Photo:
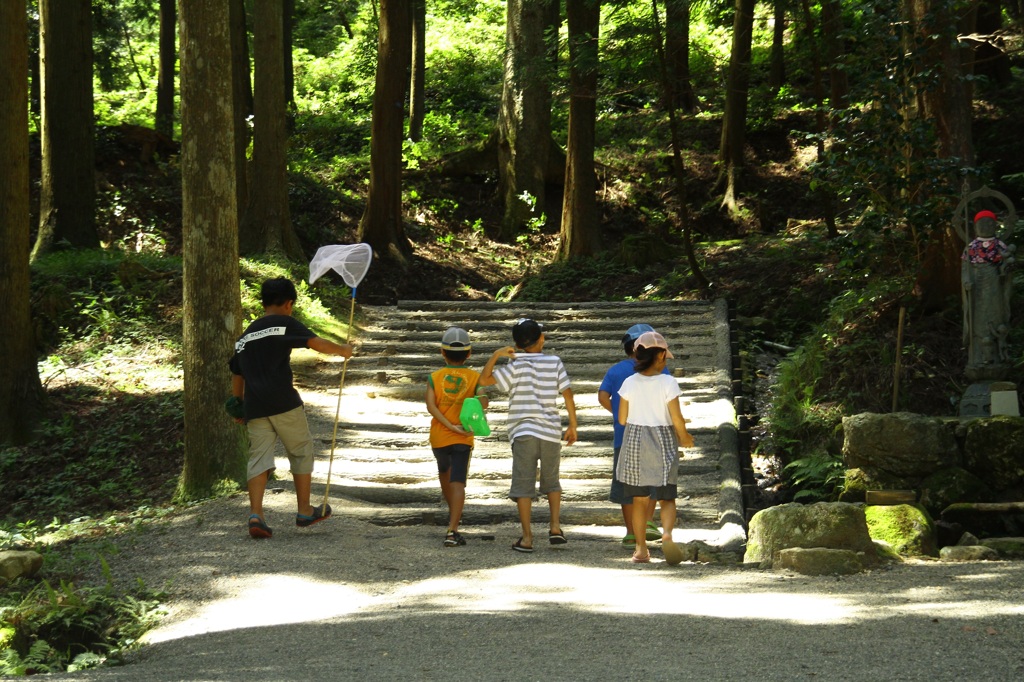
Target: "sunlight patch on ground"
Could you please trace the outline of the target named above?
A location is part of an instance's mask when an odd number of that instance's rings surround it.
[[[889,606],[887,610],[891,614],[907,614],[931,616],[944,619],[957,618],[980,618],[1010,615],[1024,615],[1024,605],[1003,601],[976,601],[936,601]]]
[[[692,582],[667,582],[665,577],[647,570],[595,569],[553,564],[531,564],[475,573],[471,582],[459,576],[427,580],[401,589],[392,597],[406,608],[492,613],[524,610],[535,606],[560,605],[599,613],[689,615],[733,619],[777,620],[805,624],[836,623],[850,622],[860,615],[860,609],[842,598],[762,592],[752,599],[749,593],[722,594]],[[451,595],[458,595],[458,604],[453,604]],[[629,557],[622,559],[624,566],[629,566]]]
[[[241,595],[231,599],[218,599],[199,609],[195,615],[185,620],[150,631],[145,637],[146,642],[153,643],[208,633],[239,629],[318,621],[349,616],[371,605],[374,599],[361,591],[344,584],[320,582],[288,575],[263,575],[254,577]],[[281,600],[287,600],[287,608],[281,606]]]

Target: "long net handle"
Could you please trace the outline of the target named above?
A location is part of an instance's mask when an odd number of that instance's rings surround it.
[[[340,379],[336,408],[330,454],[329,467],[322,506],[321,515],[325,515],[328,501],[330,484],[339,423],[341,399],[349,359],[347,356],[344,361]],[[348,328],[346,334],[346,345],[350,343],[351,332],[354,316],[354,310],[356,294],[353,287]]]

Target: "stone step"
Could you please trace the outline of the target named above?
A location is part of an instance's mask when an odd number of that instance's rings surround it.
[[[619,343],[625,327],[645,321],[664,333],[677,357],[671,364],[683,394],[683,412],[696,443],[680,462],[677,540],[697,539],[733,552],[744,540],[732,397],[728,326],[723,302],[667,302],[559,304],[404,301],[395,306],[362,306],[356,355],[347,363],[303,350],[293,352],[294,379],[305,400],[318,455],[314,472],[314,492],[325,485],[331,469],[330,495],[345,507],[345,513],[380,525],[447,524],[447,512],[440,495],[435,461],[429,447],[429,417],[424,404],[427,377],[440,366],[439,339],[445,328],[458,325],[471,332],[475,352],[469,366],[481,367],[494,349],[511,344],[510,331],[514,319],[529,316],[546,325],[546,351],[561,356],[571,379],[577,412],[579,442],[563,447],[559,473],[563,488],[562,522],[568,525],[621,526],[621,509],[608,501],[612,465],[611,416],[597,401],[598,386],[608,368],[623,357]],[[517,521],[516,505],[508,499],[511,470],[510,446],[506,439],[507,396],[490,388],[491,398],[487,413],[492,435],[477,439],[467,483],[463,526],[467,533],[491,524]],[[546,523],[547,504],[542,498],[534,507],[534,523]]]

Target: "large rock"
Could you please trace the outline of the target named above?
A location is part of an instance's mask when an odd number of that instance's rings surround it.
[[[932,514],[937,516],[949,505],[960,502],[989,502],[994,500],[993,492],[979,477],[960,467],[951,467],[937,472],[926,478],[920,485],[921,495],[921,504]]]
[[[861,572],[864,568],[859,554],[850,550],[817,548],[792,548],[784,549],[779,552],[779,565],[775,568],[788,569],[804,575],[847,575]]]
[[[869,534],[862,506],[846,503],[821,503],[810,505],[791,503],[768,508],[755,514],[750,521],[744,563],[757,562],[763,568],[772,568],[779,560],[779,551],[790,548],[815,548],[844,549],[863,554],[862,563],[868,566],[878,563],[875,547]]]
[[[40,570],[43,564],[43,556],[37,552],[24,550],[0,551],[0,583],[20,577],[30,577]]]
[[[869,506],[865,508],[865,516],[870,536],[875,540],[882,540],[902,556],[938,556],[935,530],[932,520],[924,510],[913,505],[901,504],[882,506]]]
[[[1001,538],[988,538],[979,543],[996,551],[997,551],[1000,557],[1010,559],[1024,559],[1024,537],[1003,537]]]
[[[955,437],[955,424],[937,418],[902,412],[890,414],[864,413],[843,418],[843,457],[845,468],[860,468],[875,479],[889,477],[920,480],[940,469],[959,465],[960,456]]]
[[[1024,481],[1024,417],[991,417],[971,421],[967,424],[964,451],[965,466],[995,491],[999,492],[1020,486]]]
[[[940,551],[940,560],[946,562],[987,561],[998,560],[999,556],[998,552],[991,548],[980,545],[972,546],[953,546],[943,547]]]
[[[843,502],[858,503],[865,503],[867,491],[872,490],[901,490],[913,488],[916,482],[903,479],[880,472],[870,472],[857,468],[846,470],[843,485],[839,495],[839,501]]]

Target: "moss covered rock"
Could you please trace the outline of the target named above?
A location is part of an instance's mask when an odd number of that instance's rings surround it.
[[[1024,482],[1024,417],[990,417],[971,421],[967,424],[964,445],[965,467],[976,475],[993,490],[997,492],[1021,486]]]
[[[860,572],[864,569],[859,554],[850,550],[840,549],[814,548],[789,548],[779,551],[779,563],[776,568],[792,570],[803,575],[848,575]]]
[[[1024,559],[1024,537],[1002,537],[1000,538],[988,538],[981,541],[981,545],[997,551],[1000,557],[1010,559]]]
[[[838,499],[840,502],[859,503],[865,502],[867,490],[900,490],[914,487],[912,482],[893,476],[886,475],[882,472],[869,472],[859,468],[846,469],[843,485],[840,490]]]
[[[810,505],[791,503],[768,508],[757,513],[750,521],[744,563],[755,562],[764,568],[772,568],[779,560],[779,551],[789,548],[812,548],[845,549],[862,554],[862,563],[867,566],[877,563],[875,548],[867,529],[862,506],[842,502],[828,503],[823,502]]]
[[[979,477],[960,467],[951,467],[937,472],[924,480],[921,484],[921,503],[933,516],[937,516],[949,505],[960,502],[988,502],[994,499],[992,490]]]
[[[989,561],[999,560],[999,554],[993,549],[980,545],[973,546],[953,546],[943,547],[940,553],[940,560],[946,562]]]
[[[845,467],[862,469],[875,478],[886,476],[919,481],[940,469],[960,465],[960,453],[955,436],[955,422],[911,413],[902,412],[890,414],[877,414],[867,413],[843,417],[843,459]]]
[[[879,560],[883,562],[894,563],[902,563],[904,560],[902,556],[886,542],[882,540],[874,539],[873,540]]]
[[[874,539],[884,541],[902,556],[938,556],[935,529],[931,518],[925,510],[915,505],[902,504],[885,506],[869,506],[865,508],[865,516],[870,536]]]

